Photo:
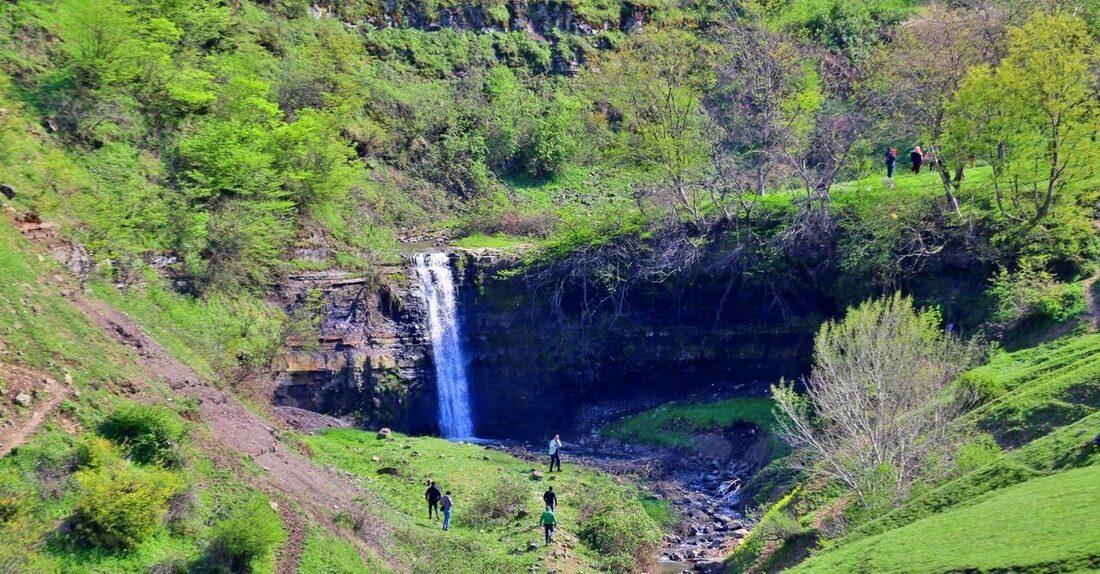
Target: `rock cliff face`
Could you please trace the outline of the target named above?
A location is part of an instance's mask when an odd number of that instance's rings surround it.
[[[414,284],[405,280],[401,269],[392,269],[380,283],[361,276],[332,272],[305,274],[292,277],[284,287],[284,297],[292,313],[312,319],[318,325],[317,341],[294,341],[287,352],[285,367],[276,379],[275,404],[354,418],[365,424],[394,425],[415,432],[425,433],[434,431],[434,410],[430,343],[426,329],[426,307]]]
[[[527,31],[542,37],[549,37],[555,31],[568,34],[589,35],[608,30],[632,31],[641,26],[651,17],[653,10],[647,3],[618,0],[609,1],[595,14],[578,14],[574,3],[566,0],[462,0],[443,2],[416,0],[368,0],[354,4],[329,0],[322,0],[312,5],[311,12],[315,17],[337,17],[350,26],[419,28],[427,30],[448,29],[486,32]]]
[[[696,285],[688,292],[657,289],[635,295],[624,313],[581,322],[574,311],[579,293],[563,294],[564,313],[551,306],[549,294],[533,290],[521,279],[500,279],[496,273],[513,263],[487,251],[452,254],[477,435],[489,438],[525,438],[556,432],[575,434],[606,404],[622,409],[671,400],[718,395],[761,394],[781,376],[794,377],[804,372],[814,331],[821,318],[809,308],[778,318],[751,296],[726,295],[725,313],[716,318],[716,310],[726,288],[722,283]],[[354,417],[364,425],[390,425],[413,433],[437,433],[434,374],[424,299],[410,264],[390,270],[380,284],[335,272],[295,277],[286,288],[288,304],[299,310],[313,308],[320,317],[318,344],[300,343],[291,349],[275,390],[277,404]]]
[[[610,410],[628,410],[667,401],[703,397],[762,394],[781,377],[796,378],[807,370],[813,335],[821,318],[812,304],[783,318],[770,312],[759,297],[726,295],[724,282],[697,285],[686,291],[656,289],[633,295],[627,307],[617,316],[605,315],[584,323],[579,319],[580,293],[566,292],[562,297],[562,313],[551,305],[552,294],[529,290],[520,280],[494,280],[494,271],[503,263],[472,255],[466,257],[459,309],[463,322],[465,345],[470,360],[469,375],[479,437],[526,437],[562,433],[574,434]],[[724,295],[726,312],[715,316]]]

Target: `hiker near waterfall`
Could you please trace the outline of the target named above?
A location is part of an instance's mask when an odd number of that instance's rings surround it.
[[[442,529],[445,531],[449,530],[453,503],[451,496],[451,492],[447,491],[440,501],[440,508],[442,509],[443,517]]]
[[[552,536],[557,523],[554,511],[548,506],[542,514],[540,518],[540,524],[543,525],[545,534],[545,544],[549,545],[552,539]]]
[[[425,492],[425,498],[428,504],[428,509],[429,519],[433,518],[433,509],[437,519],[439,516],[439,503],[442,497],[441,493],[434,481],[430,481],[429,486]]]
[[[561,458],[560,454],[562,445],[562,442],[559,435],[555,435],[549,444],[550,465],[549,472],[553,472],[556,464],[559,473],[561,470]]]

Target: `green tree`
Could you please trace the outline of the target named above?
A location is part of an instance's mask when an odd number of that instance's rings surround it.
[[[1096,138],[1100,106],[1095,85],[1097,58],[1094,41],[1082,20],[1065,16],[1036,15],[1022,26],[1009,29],[1008,54],[998,67],[979,66],[971,70],[956,94],[948,111],[950,119],[949,138],[954,145],[988,161],[993,165],[996,203],[1001,213],[1009,218],[1034,224],[1047,217],[1060,202],[1071,202],[1072,183],[1091,176],[1100,153]]]
[[[699,183],[708,165],[710,142],[706,136],[707,120],[702,105],[702,95],[713,85],[713,73],[706,60],[711,48],[686,32],[662,31],[635,36],[596,73],[589,78],[595,93],[623,113],[621,152],[633,163],[649,168],[662,177],[657,200],[674,206],[675,213],[697,224],[702,223],[706,214],[706,192]]]

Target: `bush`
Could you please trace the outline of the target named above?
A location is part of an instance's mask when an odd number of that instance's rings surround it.
[[[530,497],[530,488],[527,482],[518,477],[505,475],[500,477],[495,484],[488,489],[484,490],[471,506],[470,519],[473,524],[484,526],[506,522],[517,517],[519,512]]]
[[[578,497],[582,501],[579,519],[581,527],[578,533],[580,538],[604,557],[603,570],[624,573],[645,570],[656,554],[660,541],[659,537],[661,529],[646,512],[643,506],[637,500],[610,486],[586,486]]]
[[[1027,319],[1035,318],[1046,321],[1063,322],[1084,311],[1084,293],[1078,286],[1057,283],[1055,275],[1047,269],[1047,257],[1027,257],[1021,259],[1017,270],[1013,273],[1003,268],[992,277],[988,293],[996,305],[994,320],[1006,327],[1011,327]]]
[[[81,471],[76,474],[79,486],[73,522],[76,531],[88,544],[107,548],[123,550],[135,547],[148,537],[160,524],[167,510],[168,500],[183,488],[183,479],[174,472],[157,469],[141,469],[133,467],[121,460],[95,468]]]
[[[962,445],[959,449],[956,459],[959,470],[964,474],[978,469],[1000,458],[1005,453],[990,434],[980,433]]]
[[[127,404],[117,409],[100,425],[99,434],[128,449],[131,460],[144,464],[153,463],[168,467],[179,466],[182,461],[178,446],[186,435],[187,429],[184,422],[174,411],[162,406],[135,404]]]
[[[117,449],[108,439],[88,434],[76,445],[74,458],[77,469],[92,469],[119,462],[120,456]]]
[[[254,561],[268,558],[276,545],[286,539],[280,518],[263,496],[257,493],[244,503],[237,505],[230,515],[218,523],[214,529],[214,536],[209,555],[210,562],[219,566],[221,571],[232,572],[252,572]]]
[[[0,524],[10,521],[24,512],[33,496],[33,489],[13,471],[6,471],[0,474]]]
[[[583,523],[579,533],[580,538],[605,557],[604,567],[613,572],[629,573],[637,571],[639,566],[649,563],[657,553],[660,541],[658,528],[639,505],[632,507],[612,505]]]

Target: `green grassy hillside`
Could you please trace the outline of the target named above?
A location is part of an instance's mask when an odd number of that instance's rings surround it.
[[[1088,529],[1096,529],[1087,510],[1100,504],[1096,483],[1100,462],[1100,405],[1095,394],[1098,334],[1064,338],[1042,346],[1010,353],[997,351],[986,364],[965,373],[959,382],[963,393],[977,393],[979,405],[955,421],[961,432],[988,431],[988,440],[976,439],[960,451],[957,474],[945,482],[920,485],[901,506],[875,518],[853,515],[847,528],[837,531],[836,520],[846,515],[845,506],[851,503],[842,489],[809,482],[772,506],[747,542],[735,552],[729,563],[733,572],[781,569],[801,562],[810,547],[822,549],[790,572],[1075,572],[1096,566],[1097,550]]]
[[[542,461],[532,463],[471,444],[456,444],[442,439],[394,435],[389,439],[378,439],[371,433],[355,430],[328,430],[316,435],[300,437],[316,461],[353,473],[358,481],[383,500],[388,508],[386,520],[399,528],[397,538],[414,571],[444,574],[475,573],[514,573],[542,567],[564,573],[631,571],[636,560],[646,563],[654,559],[661,528],[646,511],[659,513],[659,509],[642,505],[642,493],[599,472],[569,464],[562,473],[548,473],[536,480],[531,470],[545,471]],[[442,490],[452,492],[455,504],[451,531],[442,532],[438,521],[427,520],[424,492],[428,480],[435,480]],[[538,519],[543,508],[542,493],[551,485],[558,496],[559,542],[544,549]],[[538,542],[537,551],[527,549],[530,542]]]
[[[1100,467],[1095,465],[1033,480],[976,498],[965,507],[934,515],[903,527],[845,545],[787,571],[794,573],[862,573],[885,572],[909,573],[974,572],[1080,572],[1100,566],[1100,515],[1096,511],[1100,498]]]

